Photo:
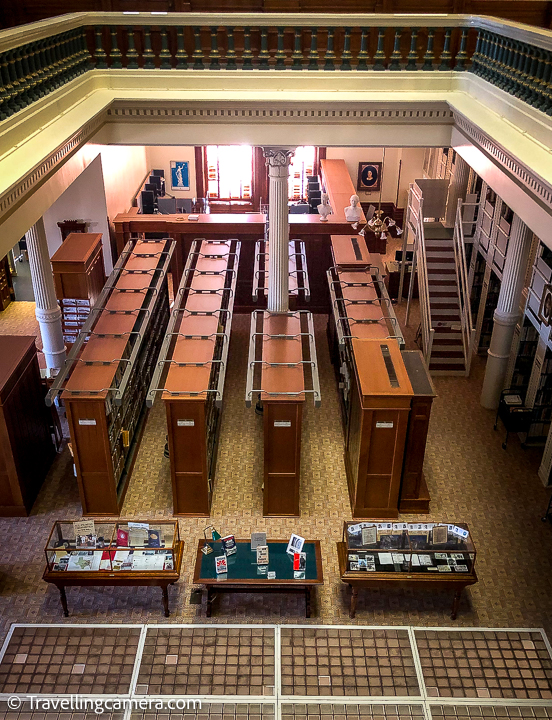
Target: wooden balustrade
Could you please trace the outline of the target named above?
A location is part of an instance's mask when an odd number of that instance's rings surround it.
[[[549,33],[520,27],[516,37],[517,28],[504,24],[502,34],[490,28],[502,27],[498,22],[485,18],[427,16],[426,21],[432,25],[425,28],[418,19],[411,27],[400,27],[387,16],[375,16],[374,25],[360,26],[358,19],[349,27],[329,26],[325,20],[319,27],[306,20],[300,27],[278,17],[279,25],[252,26],[200,25],[194,17],[185,25],[172,18],[161,24],[152,18],[149,24],[88,24],[23,44],[0,52],[0,120],[7,118],[89,70],[161,70],[234,71],[238,70],[323,71],[469,71],[547,114],[552,115],[551,81],[552,53]],[[381,25],[380,18],[388,18],[389,25]],[[83,18],[95,17],[92,13],[83,14]],[[526,42],[528,36],[538,44]]]

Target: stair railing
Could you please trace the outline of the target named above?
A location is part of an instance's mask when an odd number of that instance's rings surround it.
[[[410,309],[417,272],[423,350],[422,350],[425,361],[428,366],[430,362],[435,331],[432,324],[429,296],[429,289],[426,252],[423,219],[423,199],[421,189],[415,184],[410,184],[405,233],[407,237],[412,237],[414,248],[406,312],[405,325],[409,324]],[[406,255],[403,251],[403,260]]]
[[[466,259],[465,245],[463,227],[463,203],[459,198],[457,208],[453,237],[453,243],[455,258],[455,266],[457,282],[459,307],[460,311],[462,340],[465,363],[465,375],[469,376],[473,352],[473,346],[476,330],[473,324],[470,297],[468,270]]]

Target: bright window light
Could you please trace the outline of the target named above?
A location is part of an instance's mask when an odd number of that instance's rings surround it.
[[[243,146],[206,146],[207,181],[208,199],[239,200],[250,200],[252,195],[253,163],[253,146],[241,145]]]
[[[290,165],[288,195],[289,200],[295,202],[307,200],[308,177],[314,174],[315,159],[316,155],[314,146],[299,146],[296,149]]]

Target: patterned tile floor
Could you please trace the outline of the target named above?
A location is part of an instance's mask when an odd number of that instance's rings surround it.
[[[311,695],[376,696],[387,695],[404,696],[420,694],[411,646],[407,629],[315,629],[283,628],[281,633],[282,693],[286,695]]]
[[[491,632],[417,631],[416,639],[428,695],[444,697],[466,697],[552,699],[552,660],[540,633],[522,632]]]
[[[516,437],[511,438],[507,452],[501,449],[502,433],[493,432],[494,413],[480,407],[479,400],[485,361],[476,357],[470,378],[436,378],[435,383],[439,396],[434,403],[424,470],[432,497],[430,519],[466,521],[470,526],[477,549],[478,584],[464,593],[456,625],[471,627],[544,627],[552,638],[552,527],[540,521],[550,495],[536,475],[543,449],[522,450]],[[170,590],[171,622],[205,622],[205,605],[190,604],[195,546],[206,525],[213,523],[220,532],[246,537],[254,530],[266,530],[269,535],[283,537],[295,531],[307,537],[321,539],[325,585],[316,592],[311,623],[331,624],[449,626],[450,596],[403,590],[360,592],[356,621],[348,621],[348,589],[339,580],[335,544],[341,537],[342,521],[350,517],[343,460],[343,443],[336,387],[325,338],[325,317],[315,318],[323,403],[319,411],[306,402],[303,426],[301,517],[297,519],[262,518],[262,420],[244,404],[249,318],[237,315],[233,328],[212,517],[180,519],[181,534],[186,543],[182,580]],[[81,514],[78,489],[67,447],[55,461],[29,518],[0,518],[0,635],[4,635],[12,622],[64,622],[56,589],[43,583],[44,546],[54,519],[77,519]],[[163,454],[166,430],[164,408],[158,401],[150,414],[122,514],[127,518],[170,517],[172,508],[169,466]],[[72,588],[67,591],[72,622],[160,622],[162,613],[157,589]],[[226,595],[215,606],[212,622],[304,622],[302,598],[285,595]],[[29,332],[35,323],[33,303],[13,303],[0,317],[0,333]],[[417,324],[414,317],[405,335],[411,343]],[[396,309],[399,319],[405,316],[403,304]],[[412,522],[417,516],[404,516]]]
[[[273,628],[224,628],[216,626],[212,628],[155,629],[150,627],[146,636],[138,680],[138,685],[142,695],[274,695],[275,677],[274,653],[275,635]]]

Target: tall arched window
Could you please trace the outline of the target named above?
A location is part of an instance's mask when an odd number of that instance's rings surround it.
[[[209,200],[250,200],[252,196],[253,172],[253,148],[247,145],[227,146],[205,146],[205,160],[207,187],[207,196]]]

